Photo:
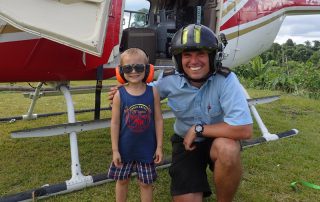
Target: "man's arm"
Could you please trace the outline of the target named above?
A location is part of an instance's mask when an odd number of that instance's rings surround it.
[[[113,99],[115,95],[118,91],[118,90],[120,87],[126,85],[124,84],[119,84],[117,85],[109,88],[111,89],[108,91],[108,100],[110,100],[110,105],[111,107],[113,103]]]
[[[236,76],[232,72],[224,79],[219,80],[221,83],[219,101],[220,101],[224,116],[223,118],[223,122],[211,124],[204,125],[202,133],[204,137],[215,138],[227,138],[237,140],[247,139],[251,138],[253,129],[252,128],[252,120],[246,99],[241,86]],[[193,149],[190,146],[194,140],[196,135],[195,134],[194,125],[188,131],[185,137],[185,141],[186,149]]]
[[[251,138],[253,129],[252,128],[252,124],[243,125],[235,126],[230,125],[224,122],[221,122],[223,123],[219,123],[210,125],[204,125],[204,129],[203,133],[204,137],[214,138],[219,137],[224,137],[234,139],[236,140],[249,139]]]
[[[203,137],[214,138],[228,138],[236,140],[249,139],[252,137],[253,129],[251,124],[235,126],[230,125],[224,122],[220,123],[219,123],[208,125],[204,125],[203,128],[204,129],[202,133]],[[188,131],[184,139],[184,143],[186,150],[193,150],[195,147],[191,145],[194,141],[196,137],[195,129],[195,125],[188,130]]]

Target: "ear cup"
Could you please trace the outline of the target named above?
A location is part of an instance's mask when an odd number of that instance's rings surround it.
[[[154,66],[151,64],[150,64],[146,66],[145,77],[143,80],[147,83],[149,83],[153,81],[154,77]]]
[[[174,55],[172,56],[172,60],[174,64],[176,70],[180,73],[184,73],[182,65],[182,55],[180,54],[176,55]]]
[[[120,68],[118,65],[115,70],[116,72],[116,77],[119,83],[123,84],[127,82],[125,78],[124,79],[124,75],[120,69]]]
[[[210,53],[209,56],[209,64],[211,73],[215,74],[217,70],[218,66],[217,65],[216,56],[216,52],[212,53]]]
[[[222,52],[223,50],[223,44],[219,42],[218,43],[218,52]]]

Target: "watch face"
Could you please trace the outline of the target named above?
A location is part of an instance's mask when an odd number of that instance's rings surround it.
[[[203,126],[201,125],[196,125],[195,127],[195,131],[198,132],[202,132]]]

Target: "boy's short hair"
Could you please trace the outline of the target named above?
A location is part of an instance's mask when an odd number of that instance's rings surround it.
[[[120,66],[124,65],[123,62],[124,57],[127,56],[141,56],[144,60],[144,64],[148,64],[149,62],[149,60],[147,54],[142,49],[136,48],[130,48],[126,50],[121,54],[120,59]]]

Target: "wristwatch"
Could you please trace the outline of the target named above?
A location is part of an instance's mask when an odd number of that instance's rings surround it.
[[[196,124],[195,127],[195,132],[197,137],[203,137],[203,133],[202,135],[204,129],[203,124]]]

